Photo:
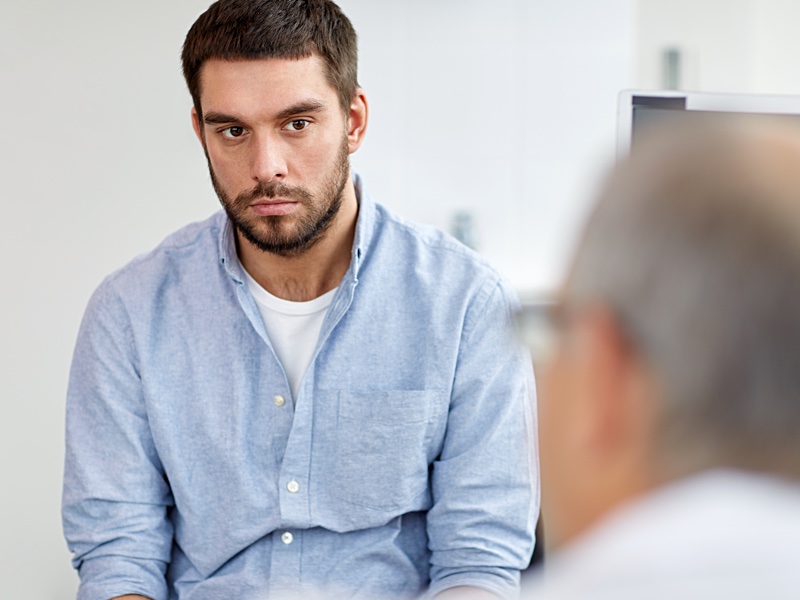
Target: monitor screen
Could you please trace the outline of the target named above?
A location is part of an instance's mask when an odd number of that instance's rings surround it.
[[[618,118],[618,155],[623,156],[629,153],[642,133],[654,125],[662,124],[672,119],[685,120],[694,118],[705,119],[712,118],[716,115],[748,114],[753,115],[775,115],[800,117],[800,96],[787,96],[744,94],[719,94],[688,92],[664,92],[624,91],[619,95]]]

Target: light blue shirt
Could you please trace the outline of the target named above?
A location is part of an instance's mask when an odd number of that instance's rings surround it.
[[[460,585],[475,585],[504,596],[513,595],[532,551],[538,501],[533,382],[529,359],[508,334],[515,296],[497,272],[474,253],[440,231],[403,221],[369,199],[355,178],[360,206],[351,264],[326,315],[312,362],[294,399],[236,256],[234,229],[223,212],[181,230],[104,281],[90,300],[78,337],[69,384],[63,514],[65,534],[81,579],[79,600],[103,600],[130,592],[163,599],[197,600],[274,598],[325,589],[326,598],[410,598]]]

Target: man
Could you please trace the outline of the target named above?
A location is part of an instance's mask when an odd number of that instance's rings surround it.
[[[543,583],[530,590],[530,598],[713,598],[796,598],[800,587],[800,257],[800,134],[795,127],[742,123],[680,128],[638,147],[611,178],[590,221],[554,314],[559,339],[543,378],[540,407],[543,508],[548,542],[559,551],[550,556]]]
[[[106,280],[92,297],[79,334],[69,386],[63,514],[65,531],[81,580],[79,599],[100,600],[127,595],[157,599],[270,598],[313,594],[347,598],[445,596],[464,593],[479,597],[512,596],[531,553],[538,501],[532,411],[532,374],[524,353],[507,343],[514,296],[506,283],[479,257],[439,231],[402,221],[371,201],[359,177],[350,177],[349,156],[361,146],[367,124],[367,100],[356,80],[356,39],[351,25],[335,4],[326,0],[220,0],[199,17],[187,36],[181,58],[194,106],[191,118],[224,211],[178,232]]]

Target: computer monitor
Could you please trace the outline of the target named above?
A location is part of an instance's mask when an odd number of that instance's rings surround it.
[[[624,90],[620,93],[618,104],[618,127],[617,150],[618,156],[624,156],[629,153],[637,138],[648,126],[669,119],[694,118],[715,114],[758,114],[769,115],[800,116],[800,96],[782,95],[730,94],[693,92]]]

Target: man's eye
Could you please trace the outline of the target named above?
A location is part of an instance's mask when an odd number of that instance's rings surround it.
[[[238,126],[233,126],[225,129],[221,131],[222,135],[227,138],[232,139],[240,137],[245,133],[245,128]]]
[[[304,129],[308,126],[309,122],[307,120],[299,119],[289,122],[286,126],[286,128],[291,131],[299,131]]]

